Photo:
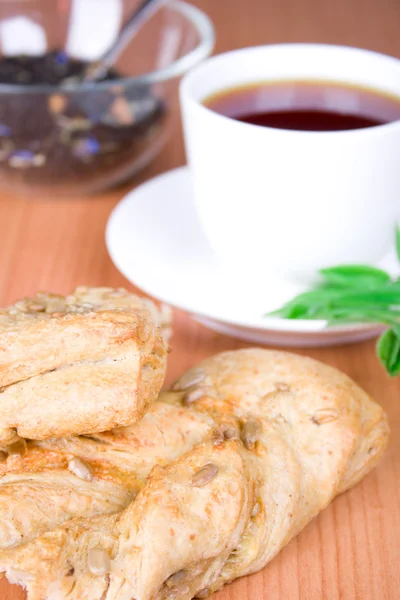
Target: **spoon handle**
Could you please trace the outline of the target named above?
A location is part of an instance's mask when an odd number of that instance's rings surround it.
[[[157,11],[161,4],[164,4],[166,0],[142,0],[140,4],[135,11],[124,25],[119,34],[116,40],[108,50],[94,63],[89,66],[84,75],[84,81],[94,81],[99,79],[104,76],[109,69],[116,61],[118,57],[145,21],[153,15]]]

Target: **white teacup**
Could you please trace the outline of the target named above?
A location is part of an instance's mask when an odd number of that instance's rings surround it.
[[[210,58],[183,78],[180,91],[187,156],[193,180],[196,206],[200,221],[211,246],[219,257],[235,268],[262,277],[264,272],[276,272],[285,277],[311,278],[319,268],[340,263],[375,263],[386,254],[394,238],[394,226],[400,215],[400,121],[363,129],[335,132],[312,132],[274,129],[247,124],[216,113],[201,104],[210,94],[244,84],[278,80],[316,80],[351,83],[400,96],[400,60],[356,48],[310,44],[284,44],[242,49]]]

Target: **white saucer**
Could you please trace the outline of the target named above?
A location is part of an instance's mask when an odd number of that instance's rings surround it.
[[[289,320],[263,316],[304,290],[299,286],[282,280],[276,281],[264,277],[257,284],[248,282],[222,267],[210,248],[198,224],[193,203],[189,170],[186,166],[158,176],[127,194],[112,212],[106,229],[106,244],[113,262],[125,277],[148,294],[162,301],[191,313],[197,321],[219,332],[258,343],[292,346],[319,346],[352,342],[366,339],[379,334],[381,327],[374,325],[359,325],[327,327],[325,321]],[[385,262],[385,267],[392,270],[395,263],[394,257]]]

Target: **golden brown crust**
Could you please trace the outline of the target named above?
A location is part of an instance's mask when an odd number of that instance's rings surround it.
[[[130,314],[154,323],[164,333],[169,334],[170,317],[165,308],[157,309],[152,302],[122,289],[104,288],[90,288],[81,286],[67,296],[38,292],[34,298],[25,298],[6,308],[0,310],[0,386],[3,387],[64,365],[84,360],[97,360],[107,356],[118,355],[119,349],[135,335]]]
[[[205,438],[214,425],[213,419],[206,415],[157,401],[149,409],[143,418],[133,426],[96,434],[91,437],[82,436],[34,441],[19,442],[9,449],[12,454],[4,455],[0,465],[0,549],[26,542],[74,517],[113,513],[124,508],[144,485],[147,476],[155,464],[166,465],[191,449]],[[79,467],[80,462],[89,470],[91,477],[87,480],[81,478]],[[21,514],[25,515],[23,519],[17,517]]]
[[[141,417],[148,404],[155,400],[163,382],[166,363],[166,346],[161,334],[161,317],[154,306],[150,307],[149,302],[122,290],[103,288],[79,288],[68,297],[40,294],[33,299],[26,299],[2,311],[0,317],[0,443],[7,446],[15,431],[20,436],[35,439],[45,439],[49,437],[96,432],[131,424]]]
[[[174,430],[183,435],[188,423],[180,419],[189,414],[198,422],[204,419],[203,444],[193,438],[180,459],[178,451],[166,459],[164,468],[155,467],[135,500],[118,515],[73,520],[25,545],[0,552],[0,569],[5,571],[9,580],[26,585],[29,600],[127,600],[164,600],[171,598],[186,600],[211,593],[235,578],[260,569],[339,493],[355,483],[372,468],[385,449],[388,439],[387,419],[381,408],[346,376],[318,362],[285,353],[254,349],[224,353],[206,360],[175,383],[171,392],[162,394],[162,404],[176,411],[170,421],[156,411],[149,420],[156,427]],[[150,429],[139,433],[140,445],[139,458],[150,439]],[[164,437],[169,452],[173,442],[172,438]],[[109,433],[100,436],[105,441]]]

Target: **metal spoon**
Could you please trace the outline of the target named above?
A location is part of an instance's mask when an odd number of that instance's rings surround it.
[[[144,22],[151,17],[166,0],[142,0],[134,12],[129,18],[121,30],[118,37],[109,49],[96,61],[87,66],[83,74],[77,77],[69,77],[62,82],[63,87],[68,87],[77,83],[92,82],[96,81],[104,77],[109,69],[117,60],[123,50],[136,34]]]

